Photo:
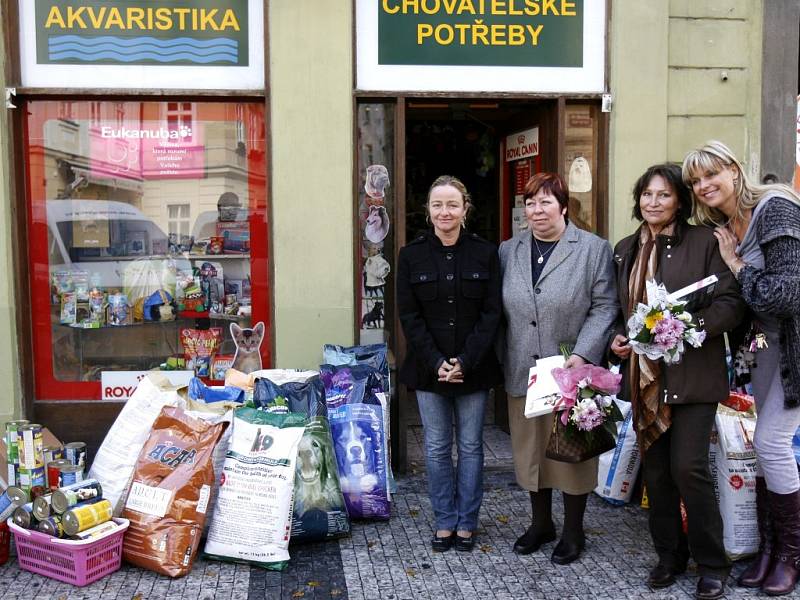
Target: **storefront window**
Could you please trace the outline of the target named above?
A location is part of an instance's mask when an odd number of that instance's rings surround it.
[[[360,344],[383,343],[393,344],[394,310],[392,299],[394,295],[393,281],[395,232],[396,224],[392,222],[395,206],[394,184],[396,179],[394,171],[395,145],[394,127],[395,123],[394,104],[386,103],[363,103],[358,105],[358,170],[360,183],[356,199],[360,232],[360,251],[357,256],[360,279],[358,287],[360,312],[357,319],[360,326]]]
[[[201,376],[212,378],[229,365],[238,346],[232,336],[233,325],[246,329],[264,322],[260,351],[264,363],[270,363],[271,329],[269,306],[264,107],[258,103],[95,101],[31,101],[27,103],[26,142],[28,177],[29,240],[37,399],[100,399],[102,372],[192,368]]]
[[[568,182],[570,197],[569,215],[578,226],[590,231],[598,231],[598,149],[599,129],[598,108],[595,104],[569,103],[566,105],[565,142],[565,166],[566,172],[562,174]]]

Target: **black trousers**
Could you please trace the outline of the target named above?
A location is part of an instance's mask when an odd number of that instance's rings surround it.
[[[709,441],[717,407],[716,403],[671,405],[672,421],[670,428],[656,440],[643,456],[643,474],[650,506],[649,525],[655,549],[661,563],[670,567],[684,566],[690,554],[697,564],[699,575],[713,575],[724,579],[729,573],[731,565],[725,553],[723,541],[723,525],[709,469]],[[684,502],[688,519],[688,537],[683,533],[680,506],[681,497]]]

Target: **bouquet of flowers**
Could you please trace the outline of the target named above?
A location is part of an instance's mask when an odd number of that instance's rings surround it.
[[[561,392],[561,399],[556,409],[561,411],[559,418],[566,428],[568,433],[590,435],[599,427],[603,427],[615,438],[616,428],[613,422],[622,420],[622,415],[612,397],[620,390],[621,375],[591,364],[581,366],[569,369],[557,368],[552,370],[552,374]]]
[[[686,304],[679,301],[673,301],[669,296],[663,284],[658,284],[651,280],[646,282],[648,304],[639,303],[627,324],[629,343],[635,353],[644,355],[653,360],[663,359],[666,364],[675,364],[679,363],[685,350],[685,342],[698,349],[706,338],[706,332],[699,330],[690,313],[684,309]]]

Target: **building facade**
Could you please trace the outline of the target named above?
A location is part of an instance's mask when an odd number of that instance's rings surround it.
[[[0,286],[0,355],[9,393],[0,400],[0,417],[25,416],[42,422],[62,437],[98,444],[118,409],[130,381],[113,376],[174,363],[186,350],[212,346],[223,356],[234,354],[237,339],[229,327],[265,324],[259,353],[265,366],[315,368],[322,344],[388,343],[396,360],[404,355],[393,304],[393,267],[398,248],[423,228],[426,188],[442,172],[461,177],[473,193],[477,210],[469,228],[497,242],[512,235],[521,222],[520,186],[533,171],[556,170],[570,182],[572,220],[615,241],[632,231],[630,189],[649,164],[676,159],[710,137],[728,142],[756,179],[770,172],[787,181],[794,170],[799,8],[791,1],[705,0],[646,3],[629,0],[446,2],[423,0],[247,1],[201,2],[181,13],[175,1],[159,0],[149,10],[132,0],[114,0],[102,16],[78,2],[7,0],[0,4],[6,31],[2,74],[7,92],[6,127],[0,129],[0,183],[4,198],[0,253],[10,275]],[[104,45],[134,32],[142,45],[123,58]],[[393,409],[395,445],[403,447],[403,398]],[[176,38],[194,37],[191,47],[175,51]],[[79,53],[69,35],[91,40]],[[202,369],[203,351],[191,353]],[[130,314],[112,310],[128,302]],[[172,302],[175,314],[158,312]]]

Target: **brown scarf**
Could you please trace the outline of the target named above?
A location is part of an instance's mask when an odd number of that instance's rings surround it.
[[[671,425],[671,411],[669,405],[659,401],[661,364],[642,355],[632,353],[629,368],[629,384],[632,398],[633,418],[636,428],[640,451],[643,456],[646,451]],[[639,243],[640,247],[629,277],[629,303],[626,314],[631,315],[639,302],[647,303],[646,281],[654,279],[658,266],[658,253],[656,249],[656,240],[646,223],[641,225]],[[659,234],[670,235],[674,232],[674,222],[664,228]]]

